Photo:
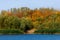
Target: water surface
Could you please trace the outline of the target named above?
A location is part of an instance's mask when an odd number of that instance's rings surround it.
[[[60,35],[48,35],[36,34],[25,34],[23,35],[0,35],[0,40],[60,40]]]

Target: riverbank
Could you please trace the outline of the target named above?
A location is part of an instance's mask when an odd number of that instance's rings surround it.
[[[0,30],[0,35],[15,35],[26,34],[60,34],[60,30],[59,32],[55,32],[49,31],[51,32],[44,30],[43,32],[41,29],[39,33],[39,30],[37,33],[36,31],[37,29],[26,30],[28,31],[26,33],[20,30],[16,29],[17,30]]]

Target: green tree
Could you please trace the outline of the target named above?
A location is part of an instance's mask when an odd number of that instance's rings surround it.
[[[33,28],[33,25],[32,20],[27,20],[26,18],[22,18],[21,21],[21,27],[20,25],[21,31],[22,29],[25,33],[28,29],[29,30]]]
[[[20,27],[20,18],[13,16],[9,16],[8,18],[4,20],[4,26],[11,29],[19,29]]]

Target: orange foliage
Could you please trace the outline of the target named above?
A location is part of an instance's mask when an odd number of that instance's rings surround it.
[[[48,9],[38,10],[40,9],[36,9],[34,10],[30,10],[26,12],[28,16],[25,17],[32,19],[34,22],[38,17],[43,18],[44,18],[53,14],[60,14],[60,11],[56,10],[58,11],[50,9]],[[21,18],[23,17],[24,13],[23,11],[17,11],[15,14],[9,11],[2,11],[2,15],[6,15],[6,14],[10,16],[13,15],[18,17]]]

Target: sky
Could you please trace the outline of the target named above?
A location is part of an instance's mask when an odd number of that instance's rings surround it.
[[[32,9],[37,8],[51,8],[60,9],[60,0],[0,0],[0,10],[7,10],[11,8],[17,8],[24,7],[28,7]]]

